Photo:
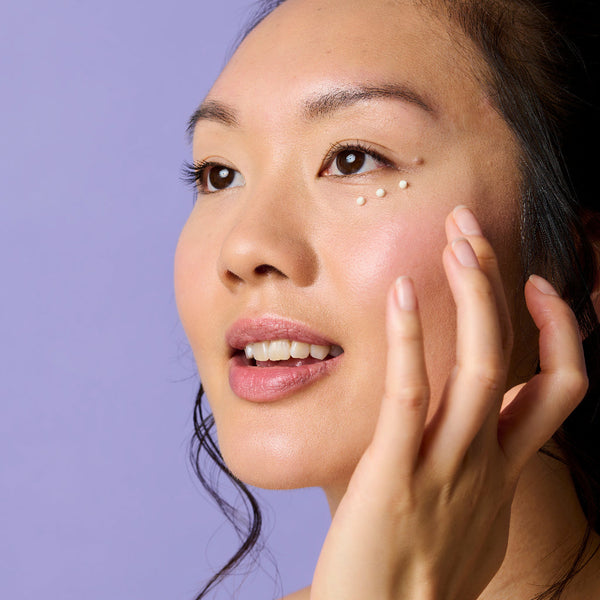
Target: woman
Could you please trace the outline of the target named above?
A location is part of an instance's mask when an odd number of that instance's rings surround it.
[[[320,599],[590,599],[600,597],[598,449],[594,445],[597,367],[596,317],[590,296],[596,281],[592,161],[579,144],[597,125],[597,108],[580,101],[586,76],[572,42],[561,34],[566,17],[578,11],[576,33],[597,22],[592,3],[578,3],[579,11],[531,1],[433,1],[290,0],[266,4],[192,120],[194,162],[188,170],[199,197],[179,240],[175,266],[177,304],[215,421],[220,451],[229,471],[240,481],[264,488],[323,487],[333,516],[311,586],[290,597]],[[221,456],[207,434],[212,421],[199,415],[198,437],[218,462]],[[258,523],[237,558],[250,548]],[[588,345],[587,370],[580,338]]]

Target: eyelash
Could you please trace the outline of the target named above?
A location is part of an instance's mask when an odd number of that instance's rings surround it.
[[[338,142],[331,147],[327,153],[322,166],[319,172],[319,174],[323,173],[326,169],[330,168],[337,156],[344,151],[357,151],[365,154],[369,156],[385,167],[391,168],[395,168],[395,166],[391,161],[376,150],[371,146],[357,140],[352,142]],[[352,175],[333,175],[330,177],[348,177]]]
[[[209,192],[201,189],[204,180],[204,176],[209,167],[225,167],[222,163],[211,161],[202,161],[191,163],[186,161],[183,166],[182,171],[182,180],[195,191],[201,193],[215,193],[213,192]]]
[[[338,154],[345,151],[357,151],[365,154],[369,156],[385,167],[392,168],[396,166],[388,159],[369,145],[356,140],[352,142],[339,142],[335,144],[328,150],[319,172],[319,176],[327,169],[331,167]],[[224,164],[213,161],[200,161],[193,163],[185,162],[182,171],[182,177],[185,183],[201,194],[210,194],[215,192],[204,189],[204,181],[206,172],[210,168],[231,168]],[[349,177],[353,175],[331,175],[331,177]]]

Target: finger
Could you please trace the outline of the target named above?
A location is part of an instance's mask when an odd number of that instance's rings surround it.
[[[496,255],[489,241],[485,238],[479,223],[470,209],[460,204],[448,216],[446,220],[446,234],[448,240],[453,240],[459,237],[465,237],[471,245],[477,257],[481,269],[487,275],[492,287],[501,325],[502,339],[502,345],[505,357],[509,357],[512,350],[513,334],[510,316],[503,282],[500,272]]]
[[[400,277],[390,291],[387,304],[387,332],[388,342],[385,390],[372,447],[379,457],[384,473],[395,480],[403,475],[410,475],[415,468],[423,435],[429,400],[429,386],[426,372],[422,331],[414,285],[409,277]]]
[[[537,276],[532,276],[525,286],[525,296],[528,309],[539,331],[540,372],[523,387],[511,403],[502,411],[499,427],[499,441],[508,459],[519,468],[540,448],[548,441],[584,396],[588,385],[583,352],[576,319],[572,311],[547,281]]]
[[[444,251],[444,265],[457,309],[457,326],[456,367],[446,391],[441,421],[435,425],[438,429],[436,444],[440,456],[444,456],[450,468],[460,462],[485,423],[482,434],[495,440],[498,415],[505,384],[506,361],[502,344],[502,333],[495,295],[490,281],[480,267],[475,253],[466,239],[458,237]],[[453,452],[448,452],[449,448],[453,448]]]

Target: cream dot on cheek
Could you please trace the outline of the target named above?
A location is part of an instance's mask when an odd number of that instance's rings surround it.
[[[399,188],[402,189],[406,189],[408,186],[408,182],[405,180],[401,180],[399,183]]]
[[[381,188],[376,191],[376,196],[380,198],[384,197],[386,195],[386,191],[383,189]]]
[[[364,206],[366,202],[365,198],[361,196],[356,199],[356,201],[357,205],[362,206]]]

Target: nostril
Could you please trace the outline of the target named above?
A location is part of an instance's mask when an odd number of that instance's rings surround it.
[[[254,268],[255,274],[260,275],[266,275],[271,273],[279,275],[285,277],[284,273],[279,270],[271,265],[266,264],[262,264]]]
[[[226,280],[236,284],[241,282],[244,280],[236,274],[229,270],[227,270],[224,275],[225,275]]]

